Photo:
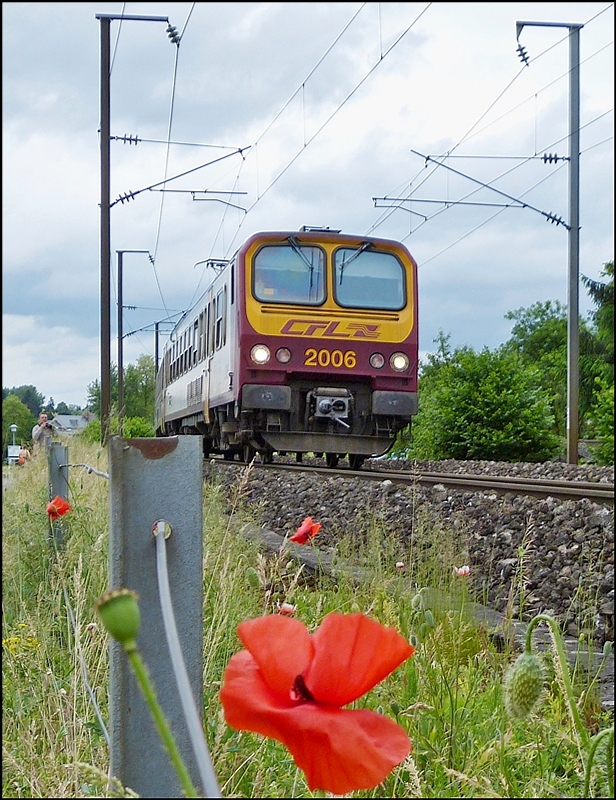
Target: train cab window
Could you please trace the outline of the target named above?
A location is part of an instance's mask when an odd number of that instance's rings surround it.
[[[404,268],[395,255],[360,247],[359,249],[339,248],[334,255],[334,289],[336,302],[341,306],[357,308],[388,310],[401,310],[406,304],[406,285]]]
[[[262,302],[273,303],[289,303],[307,305],[321,305],[325,299],[325,260],[323,251],[319,247],[300,245],[294,242],[288,245],[271,245],[262,247],[255,255],[253,269],[253,292],[256,299]]]

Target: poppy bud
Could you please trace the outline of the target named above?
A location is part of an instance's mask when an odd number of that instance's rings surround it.
[[[260,582],[258,574],[256,570],[252,567],[248,567],[245,572],[246,579],[248,583],[251,587],[256,589],[260,587]]]
[[[97,611],[108,633],[125,647],[126,651],[136,649],[135,641],[140,627],[140,614],[137,602],[139,596],[132,590],[122,588],[108,591],[99,598],[95,605]]]
[[[431,628],[435,628],[435,622],[434,617],[430,609],[426,609],[424,612],[424,620],[427,626]]]
[[[411,606],[413,610],[418,611],[423,608],[423,600],[421,592],[416,593],[411,600]]]
[[[526,717],[539,699],[543,688],[544,678],[544,671],[540,659],[533,653],[525,652],[519,656],[510,669],[505,679],[505,706],[508,713],[511,717],[518,718]]]

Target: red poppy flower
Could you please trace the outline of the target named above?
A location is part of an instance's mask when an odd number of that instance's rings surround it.
[[[290,537],[289,541],[299,544],[305,544],[317,535],[322,526],[321,523],[313,522],[312,517],[306,517],[293,536]]]
[[[297,766],[305,772],[309,788],[344,794],[354,790],[372,788],[384,780],[394,767],[406,758],[411,748],[410,739],[402,727],[387,717],[366,709],[351,710],[341,708],[365,694],[413,654],[414,648],[398,633],[361,614],[330,613],[312,636],[299,620],[275,614],[240,623],[237,632],[246,648],[233,656],[226,669],[220,695],[227,723],[235,729],[253,731],[280,741],[289,749]]]
[[[69,512],[73,510],[67,500],[59,496],[55,496],[47,505],[46,509],[51,522]]]

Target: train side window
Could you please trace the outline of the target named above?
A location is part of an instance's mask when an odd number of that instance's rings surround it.
[[[195,366],[197,363],[197,358],[198,336],[198,327],[199,323],[196,319],[193,328],[193,349],[192,366]]]
[[[223,291],[223,305],[222,344],[225,345],[226,343],[227,337],[228,303],[228,294],[227,285],[225,285]]]
[[[205,311],[201,311],[199,315],[198,322],[198,338],[197,359],[199,362],[202,361],[205,355],[204,342],[205,344],[205,332],[204,328],[205,320]]]
[[[204,357],[209,357],[210,348],[209,341],[210,343],[209,326],[209,305],[206,305],[204,309]]]
[[[213,299],[209,304],[209,331],[208,335],[209,339],[209,354],[212,355],[215,349],[215,303]]]
[[[223,291],[221,289],[216,296],[216,311],[215,334],[215,346],[217,350],[222,346],[223,342],[224,299]]]

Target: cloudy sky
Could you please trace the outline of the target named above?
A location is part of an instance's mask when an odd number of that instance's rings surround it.
[[[125,364],[154,351],[153,323],[187,310],[207,286],[203,260],[229,257],[253,232],[315,225],[402,240],[419,263],[420,350],[430,352],[440,329],[451,336],[451,345],[495,348],[511,335],[506,312],[547,300],[567,301],[568,232],[545,215],[568,220],[568,162],[544,163],[543,154],[568,155],[569,50],[566,27],[524,27],[520,37],[530,63],[525,67],[516,51],[516,21],[581,23],[580,272],[595,279],[613,255],[613,3],[10,3],[3,3],[3,387],[33,384],[47,398],[82,405],[100,370],[100,161],[98,135],[100,113],[100,13],[167,16],[182,38],[179,49],[168,39],[163,22],[112,21],[111,130],[111,209],[112,285],[112,359],[116,361],[116,250],[148,250],[124,255],[124,305],[125,358]],[[582,287],[579,308],[584,317],[592,307]],[[440,156],[445,167],[424,160],[425,155]]]

